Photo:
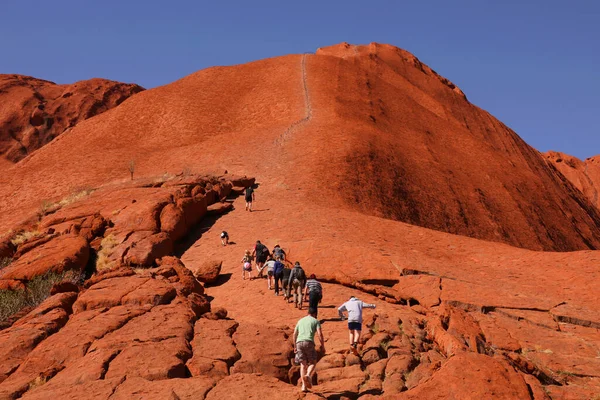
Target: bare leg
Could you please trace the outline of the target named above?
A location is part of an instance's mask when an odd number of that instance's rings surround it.
[[[315,364],[313,363],[309,365],[307,369],[305,379],[305,383],[308,388],[311,388],[312,386],[312,374],[314,370],[315,366]]]
[[[360,337],[361,331],[357,330],[354,330],[354,343],[357,343],[358,344]]]
[[[353,330],[349,330],[349,344],[352,346],[354,342],[354,339]]]
[[[306,363],[304,362],[302,362],[300,366],[300,374],[302,385],[302,391],[306,391],[306,383],[305,379]]]

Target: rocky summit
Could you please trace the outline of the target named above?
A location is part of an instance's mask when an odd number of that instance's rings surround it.
[[[0,178],[0,399],[371,399],[595,399],[600,393],[600,229],[595,158],[583,161],[558,153],[540,154],[494,117],[472,104],[458,87],[403,49],[375,43],[360,46],[343,43],[308,54],[283,56],[230,67],[212,67],[161,87],[140,92],[103,113],[74,124],[47,145],[29,149],[26,158],[8,161]],[[259,240],[271,250],[277,243],[285,250],[287,266],[297,261],[320,281],[324,292],[318,311],[326,348],[319,352],[311,387],[303,393],[299,367],[295,362],[293,336],[296,322],[307,314],[275,294],[253,265],[253,279],[243,279],[241,258]],[[347,322],[340,320],[337,308],[352,296],[377,307],[364,310],[361,340],[354,350],[349,343]],[[24,108],[11,119],[11,132],[30,130],[31,112]],[[246,209],[245,192],[254,187],[252,213]],[[56,118],[59,112],[46,107],[43,119]]]

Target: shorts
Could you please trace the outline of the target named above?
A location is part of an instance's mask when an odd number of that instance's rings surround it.
[[[263,263],[263,265],[266,261],[267,260],[266,257],[257,257],[256,260],[257,263]]]
[[[362,324],[358,322],[348,322],[348,329],[350,330],[354,330],[361,331],[362,329]]]
[[[300,363],[305,362],[309,364],[315,364],[317,361],[317,354],[314,341],[301,341],[296,343],[296,347],[297,353],[296,358]]]
[[[251,271],[252,269],[251,264],[249,262],[245,262],[247,263],[244,263],[243,268],[244,271]]]
[[[252,197],[245,197],[245,201],[248,203],[251,203],[252,201]]]
[[[268,268],[267,271],[267,276],[272,277],[274,276],[273,271],[273,269],[272,268]]]

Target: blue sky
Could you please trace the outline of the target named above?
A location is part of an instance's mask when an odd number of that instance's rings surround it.
[[[169,83],[197,70],[216,65],[232,65],[263,58],[293,53],[312,52],[317,48],[345,41],[355,44],[374,42],[387,43],[409,50],[424,62],[459,86],[473,103],[487,110],[513,129],[531,145],[540,151],[559,150],[583,159],[600,153],[600,2],[579,0],[537,0],[471,1],[430,0],[425,2],[372,0],[368,1],[194,1],[190,0],[144,1],[3,0],[0,10],[0,73],[18,73],[64,83],[96,77],[136,83],[149,88]]]

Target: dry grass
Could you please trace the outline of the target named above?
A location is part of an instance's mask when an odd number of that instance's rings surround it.
[[[57,283],[65,281],[70,281],[77,284],[81,283],[82,275],[79,271],[67,271],[63,273],[49,273],[42,276],[35,277],[27,283],[25,290],[0,290],[0,323],[5,321],[13,315],[27,307],[35,307],[42,303],[45,299],[49,297],[51,288]]]
[[[35,239],[40,237],[44,235],[42,233],[37,230],[32,230],[34,231],[28,231],[17,234],[11,241],[13,245],[18,246],[32,239]]]
[[[118,244],[117,238],[114,235],[110,234],[101,241],[100,249],[97,254],[96,267],[96,271],[111,270],[115,265],[115,261],[110,258],[112,251]]]
[[[72,193],[58,202],[50,202],[46,200],[41,203],[40,209],[38,214],[40,218],[50,213],[55,212],[59,209],[70,204],[88,196],[95,191],[94,189],[87,187],[77,189]]]

